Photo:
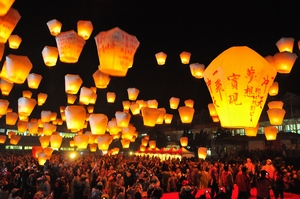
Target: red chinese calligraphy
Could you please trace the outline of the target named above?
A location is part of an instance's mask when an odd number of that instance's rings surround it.
[[[242,105],[242,102],[238,102],[238,93],[234,93],[230,95],[229,96],[229,104]]]
[[[240,77],[240,75],[238,74],[232,73],[232,75],[227,77],[227,79],[231,81],[231,85],[233,89],[238,89],[238,80]]]
[[[217,93],[219,93],[221,101],[222,101],[222,96],[221,92],[224,91],[224,87],[223,89],[221,79],[217,79],[215,83],[216,89],[215,89]]]

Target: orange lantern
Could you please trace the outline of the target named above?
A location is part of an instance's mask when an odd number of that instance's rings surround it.
[[[38,162],[40,166],[44,166],[45,163],[47,159],[47,155],[43,152],[38,152]]]
[[[78,149],[86,149],[89,141],[89,136],[85,134],[80,134],[82,135],[78,135],[74,136],[74,142],[75,142]]]
[[[11,7],[12,5],[15,1],[16,0],[1,0],[0,3],[0,16],[2,16],[6,15],[8,11]]]
[[[47,147],[43,149],[43,150],[47,157],[47,159],[50,159],[52,155],[53,151],[54,150],[50,147]]]
[[[83,106],[71,105],[72,106],[67,106],[65,110],[66,122],[68,130],[69,129],[82,129],[84,126],[85,119],[86,117],[86,111],[84,107]]]
[[[58,51],[57,47],[47,46],[46,45],[42,51],[42,55],[45,65],[51,67],[56,65],[58,57]]]
[[[79,20],[77,23],[77,31],[78,35],[82,37],[84,40],[88,40],[93,30],[93,26],[91,22],[92,21],[83,20]]]
[[[123,148],[129,148],[130,146],[130,140],[125,139],[121,139],[121,143]]]
[[[146,146],[140,145],[140,150],[141,152],[145,152],[146,148]]]
[[[36,100],[31,98],[22,97],[18,99],[18,111],[19,115],[28,116],[30,115],[34,108],[36,104]]]
[[[269,119],[271,125],[282,125],[282,124],[286,111],[283,109],[274,108],[272,109],[267,110],[267,112]]]
[[[83,104],[88,105],[92,99],[92,98],[94,95],[95,94],[92,89],[88,88],[83,86],[80,90],[79,101],[79,102]]]
[[[277,41],[276,45],[279,51],[279,52],[283,52],[286,51],[291,53],[293,52],[294,40],[295,42],[294,38],[292,38],[282,37],[281,39]]]
[[[279,89],[278,82],[274,81],[270,88],[269,93],[270,96],[276,96],[278,93]]]
[[[18,114],[15,112],[9,112],[7,113],[6,114],[6,125],[15,125],[18,118]]]
[[[68,74],[66,75],[65,76],[65,92],[69,94],[77,94],[78,90],[79,92],[80,86],[81,86],[83,82],[79,75]]]
[[[284,104],[282,101],[271,101],[267,104],[269,109],[277,109],[275,108],[279,109],[282,109]]]
[[[119,133],[120,131],[120,127],[117,126],[117,120],[116,122],[115,118],[112,118],[108,123],[107,125],[108,129],[110,135],[115,135]]]
[[[147,103],[149,108],[158,108],[158,104],[157,100],[153,99],[154,100],[148,100]]]
[[[166,112],[165,108],[158,108],[158,109],[160,112],[159,116],[156,121],[156,124],[163,124],[164,120],[164,119]]]
[[[144,106],[141,110],[143,119],[143,122],[145,126],[149,126],[151,127],[155,126],[157,120],[160,115],[161,111],[157,109],[145,107]]]
[[[51,136],[53,133],[54,132],[56,131],[56,126],[54,124],[48,123],[44,123],[43,126],[43,134],[46,135]]]
[[[150,140],[143,138],[141,141],[141,146],[147,147],[146,146],[148,145],[148,141]]]
[[[49,146],[50,138],[50,136],[45,135],[40,137],[39,136],[39,140],[42,148],[43,147],[44,148]]]
[[[21,138],[21,136],[17,135],[12,135],[10,139],[10,144],[15,145],[17,145]]]
[[[61,28],[62,26],[61,22],[57,21],[59,20],[54,19],[49,21],[48,20],[47,25],[49,30],[51,34],[51,35],[56,36],[61,32]]]
[[[0,43],[6,43],[9,37],[17,24],[21,17],[19,13],[16,9],[10,8],[6,14],[1,16],[0,19]]]
[[[6,136],[4,135],[0,135],[0,144],[4,144],[6,141]]]
[[[194,113],[195,112],[194,108],[186,106],[182,106],[181,108],[180,106],[178,110],[181,120],[182,123],[191,123],[193,119]]]
[[[184,101],[185,105],[185,106],[192,107],[193,109],[194,104],[194,100],[190,99]]]
[[[16,135],[16,132],[12,131],[10,131],[6,134],[8,134],[8,138],[11,139],[12,135]]]
[[[1,91],[2,95],[7,96],[8,96],[13,87],[14,83],[8,80],[6,80],[2,78],[0,81]]]
[[[128,94],[128,98],[129,100],[133,100],[133,101],[137,99],[139,92],[140,92],[139,89],[135,88],[128,88],[127,90]]]
[[[32,92],[28,90],[24,90],[23,92],[22,90],[22,96],[27,98],[31,98],[32,94]]]
[[[99,70],[96,70],[93,75],[94,82],[96,87],[101,89],[106,88],[107,88],[108,85],[110,81],[110,79],[109,75],[104,73]]]
[[[28,123],[27,121],[23,121],[20,119],[17,124],[18,130],[18,132],[23,132],[21,133],[26,132]]]
[[[271,86],[276,76],[276,71],[266,60],[253,50],[245,46],[235,46],[237,47],[232,47],[226,50],[213,60],[204,72],[204,78],[207,86],[212,98],[213,103],[218,114],[222,127],[235,128],[256,127],[258,121],[266,100],[270,86]]]
[[[213,121],[213,122],[218,123],[216,122],[220,122],[220,120],[218,116],[211,116]]]
[[[156,53],[155,55],[158,65],[164,65],[166,61],[167,55],[163,52],[158,52],[160,53]]]
[[[34,122],[30,121],[32,122],[28,122],[27,127],[30,134],[33,135],[38,133],[38,122]]]
[[[181,137],[180,139],[180,143],[182,147],[186,147],[188,144],[188,137]]]
[[[71,147],[75,147],[75,143],[74,140],[70,140],[69,143],[70,148]]]
[[[140,107],[138,103],[134,103],[134,102],[130,105],[130,109],[133,115],[137,115],[140,114]]]
[[[139,104],[139,108],[142,109],[144,107],[148,107],[148,105],[146,101],[142,100],[136,100],[136,103]]]
[[[6,56],[6,70],[8,79],[13,82],[17,84],[23,84],[25,81],[29,73],[32,68],[32,65],[30,61],[27,56],[23,56],[10,54],[11,55]]]
[[[190,69],[192,76],[198,79],[200,79],[204,77],[203,74],[205,70],[205,66],[204,64],[194,63],[192,64],[190,64]]]
[[[75,31],[71,30],[70,31],[62,32],[57,35],[55,39],[57,44],[60,61],[66,63],[76,63],[78,60],[83,48],[85,44],[86,43],[84,39],[78,35]]]
[[[39,152],[43,152],[43,148],[40,146],[33,146],[32,149],[32,157],[37,158],[38,158],[38,154]]]
[[[44,122],[50,122],[51,120],[52,113],[53,112],[49,111],[42,110],[41,113],[41,121]]]
[[[192,53],[183,51],[180,55],[180,57],[182,64],[189,64],[190,59],[191,55],[191,54]]]
[[[19,114],[19,120],[22,121],[28,121],[29,117],[24,115]]]
[[[212,116],[218,116],[216,109],[213,103],[209,103],[208,106],[209,112],[211,117]]]
[[[93,113],[94,111],[94,106],[88,106],[87,109],[88,113]]]
[[[51,148],[55,149],[59,149],[61,145],[63,137],[58,134],[52,134],[50,137],[50,144]]]
[[[177,109],[180,101],[180,99],[175,97],[171,97],[173,98],[170,98],[169,103],[170,101],[170,108],[173,109]]]
[[[122,104],[123,106],[123,110],[129,110],[130,106],[130,101],[123,101]]]
[[[100,135],[105,134],[107,128],[108,118],[105,114],[91,114],[89,118],[89,122],[92,134],[96,135]]]
[[[38,99],[38,106],[42,106],[45,102],[48,96],[46,93],[39,93],[37,97]]]
[[[298,56],[296,54],[285,51],[284,52],[280,52],[275,54],[274,56],[275,64],[276,69],[278,73],[287,74],[289,74],[290,73],[295,62]]]
[[[173,115],[174,114],[165,114],[164,120],[165,122],[165,124],[171,124],[172,123]]]
[[[266,126],[268,127],[264,127],[264,132],[265,136],[268,141],[275,140],[276,140],[277,136],[278,130],[276,127],[270,126]]]
[[[122,130],[122,138],[125,139],[129,139],[127,140],[133,139],[131,138],[135,135],[136,129],[134,126],[130,126],[126,127],[123,127]]]
[[[22,38],[17,35],[10,35],[9,39],[8,37],[9,47],[12,49],[18,49],[20,45],[21,41],[22,43]]]
[[[123,112],[119,111],[118,110],[115,114],[115,117],[117,122],[117,126],[120,127],[127,127],[130,121],[131,117],[132,116],[128,113]]]
[[[201,159],[206,159],[207,153],[207,148],[205,147],[199,147],[198,150],[198,158]]]
[[[76,102],[77,96],[78,95],[72,94],[68,94],[67,97],[67,103],[70,104],[74,104],[75,100]]]
[[[116,96],[117,95],[113,92],[107,92],[107,102],[110,103],[114,103]]]
[[[246,136],[251,137],[255,137],[257,134],[259,126],[259,122],[256,127],[252,128],[254,127],[246,128],[244,129],[245,131]]]
[[[0,115],[4,115],[8,112],[7,111],[9,105],[9,101],[8,100],[0,99]]]
[[[38,88],[40,83],[42,79],[42,76],[38,74],[32,73],[30,73],[27,77],[27,79],[28,87],[32,89],[36,89]]]
[[[131,35],[116,27],[108,31],[103,31],[98,34],[95,38],[96,43],[97,47],[100,64],[99,66],[99,70],[111,76],[118,76],[123,77],[127,75],[128,68],[132,67],[135,53],[139,45],[139,42],[135,36]]]
[[[91,144],[89,144],[90,152],[96,152],[97,150],[97,146],[99,146],[95,143]]]
[[[103,134],[105,135],[99,135],[97,139],[98,143],[98,149],[102,151],[107,151],[112,141],[113,140],[111,136],[107,134]]]
[[[149,143],[149,148],[151,149],[155,149],[156,147],[156,141],[154,140],[150,140]]]

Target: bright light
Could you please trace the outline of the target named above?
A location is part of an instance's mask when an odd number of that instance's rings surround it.
[[[71,152],[73,153],[70,153],[69,157],[72,159],[74,159],[76,156],[76,152]]]
[[[133,155],[133,154],[132,150],[130,153],[129,151],[129,155]]]

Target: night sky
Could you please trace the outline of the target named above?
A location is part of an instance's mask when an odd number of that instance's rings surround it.
[[[206,66],[217,56],[225,50],[233,46],[248,46],[264,57],[268,55],[273,55],[279,51],[275,44],[281,37],[293,37],[295,41],[294,51],[299,57],[299,51],[297,43],[300,39],[300,5],[299,1],[194,1],[190,0],[180,1],[164,1],[160,0],[138,1],[129,0],[125,1],[99,0],[18,0],[11,6],[19,11],[21,18],[12,34],[18,34],[23,40],[18,50],[11,50],[7,44],[0,65],[2,65],[7,55],[12,54],[28,56],[33,65],[31,73],[41,74],[43,78],[38,90],[29,89],[26,82],[21,85],[15,84],[9,96],[1,96],[0,99],[8,99],[10,103],[9,107],[17,112],[17,99],[22,96],[22,90],[31,90],[35,99],[40,91],[48,94],[48,98],[44,106],[36,106],[30,118],[40,118],[41,110],[48,110],[59,113],[59,106],[67,106],[67,99],[64,86],[64,78],[66,74],[79,74],[83,81],[82,86],[90,87],[95,86],[92,74],[98,69],[99,61],[94,37],[100,32],[118,27],[128,33],[136,36],[140,43],[135,56],[133,67],[129,69],[126,77],[111,77],[110,83],[106,89],[97,89],[97,100],[94,113],[105,113],[110,120],[117,111],[122,111],[122,101],[128,100],[127,88],[132,87],[138,88],[140,92],[138,99],[145,100],[156,99],[159,103],[158,107],[164,107],[168,113],[177,114],[177,110],[170,109],[168,100],[172,97],[180,98],[180,106],[184,106],[184,99],[194,99],[196,113],[202,112],[211,101],[208,91],[203,79],[196,79],[191,75],[189,65],[182,65],[179,56],[182,51],[192,52],[190,63],[200,63]],[[56,66],[50,68],[44,65],[41,52],[45,46],[56,46],[55,38],[50,34],[46,23],[54,18],[62,23],[62,32],[70,30],[77,31],[77,20],[90,20],[94,27],[91,37],[86,42],[78,62],[74,64],[68,64],[58,61]],[[300,95],[300,65],[298,58],[291,73],[287,75],[278,74],[276,78],[280,86],[279,100],[287,91]],[[155,58],[155,54],[162,51],[168,55],[165,66],[158,66]],[[114,104],[107,104],[106,99],[106,92],[115,92],[117,96]]]

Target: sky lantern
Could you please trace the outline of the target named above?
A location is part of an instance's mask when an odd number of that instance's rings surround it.
[[[77,94],[83,82],[80,76],[76,74],[69,74],[65,75],[65,92],[69,94]]]
[[[55,112],[51,112],[50,121],[54,121],[57,120],[57,113]]]
[[[165,114],[164,120],[165,122],[165,124],[171,124],[172,123],[173,115],[174,114]]]
[[[97,99],[97,94],[93,92],[91,96],[90,103],[91,104],[95,104]],[[92,86],[90,89],[93,91]]]
[[[148,145],[148,141],[150,140],[143,138],[142,138],[141,142],[141,146],[147,147],[146,146]]]
[[[26,121],[26,123],[29,119],[29,116],[24,115],[20,114],[19,115],[19,121]]]
[[[146,146],[140,145],[139,151],[140,150],[141,152],[145,152],[146,148]]]
[[[135,36],[129,34],[117,27],[107,31],[101,31],[95,38],[98,53],[99,61],[100,61],[99,70],[111,76],[117,76],[122,77],[126,76],[128,69],[132,67],[135,53],[139,46],[139,42]]]
[[[8,12],[3,16],[0,17],[0,43],[6,43],[12,32],[16,26],[21,17],[19,13],[16,9],[10,8]]]
[[[190,59],[191,55],[191,53],[189,52],[183,51],[180,55],[180,57],[182,64],[189,64]]]
[[[17,123],[18,132],[24,133],[25,131],[26,133],[28,122],[27,121],[19,120]]]
[[[88,106],[87,109],[88,113],[93,113],[94,111],[94,106]]]
[[[16,132],[12,131],[10,131],[6,134],[8,134],[8,138],[11,139],[12,135],[16,135]]]
[[[228,49],[223,52],[211,62],[204,72],[204,79],[211,95],[212,100],[218,115],[222,127],[229,128],[235,128],[256,127],[265,103],[270,88],[276,76],[276,70],[266,60],[253,50],[245,46],[236,46]],[[235,116],[239,114],[239,118]]]
[[[273,108],[268,110],[267,111],[267,112],[269,119],[271,125],[282,125],[283,120],[286,112],[284,109]]]
[[[55,149],[59,149],[61,145],[63,137],[61,135],[57,134],[52,134],[50,137],[50,144],[51,148]]]
[[[55,66],[57,62],[58,56],[58,48],[56,47],[49,46],[45,46],[42,51],[42,55],[45,65],[49,67]]]
[[[44,122],[50,122],[51,120],[52,112],[47,110],[42,110],[41,113],[41,121]]]
[[[62,32],[57,35],[55,39],[56,39],[56,44],[57,44],[60,61],[66,63],[77,63],[78,60],[83,48],[85,44],[86,43],[84,39],[78,35],[75,31],[71,30],[70,31]]]
[[[15,145],[17,145],[21,138],[21,136],[17,135],[12,135],[10,139],[10,144]]]
[[[180,139],[180,143],[182,147],[184,147],[188,146],[188,137],[181,137]]]
[[[12,5],[15,1],[16,0],[1,0],[0,3],[0,16],[2,16],[6,15],[8,11],[11,7]]]
[[[198,158],[201,159],[205,160],[207,155],[207,148],[205,147],[199,147],[198,150]]]
[[[74,140],[78,149],[80,150],[81,149],[86,149],[88,144],[89,138],[89,136],[84,134],[80,134],[82,135],[78,135],[74,136]]]
[[[133,102],[132,104],[131,102],[130,108],[132,115],[136,115],[140,114],[140,107],[138,103]]]
[[[38,132],[38,122],[30,121],[32,122],[28,122],[27,127],[28,130],[31,135],[37,134]]]
[[[157,100],[153,99],[154,100],[148,100],[147,103],[149,108],[158,108],[158,104]]]
[[[160,110],[154,108],[144,107],[141,109],[143,120],[143,122],[144,126],[148,126],[152,127],[155,126],[157,120],[161,112]]]
[[[43,126],[43,134],[45,135],[49,135],[50,137],[53,133],[54,132],[55,132],[57,127],[56,126],[56,125],[46,122],[45,122]]]
[[[86,87],[82,86],[84,87],[81,87],[80,91],[79,100],[80,103],[87,105],[89,104],[94,94],[94,93],[90,88]]]
[[[69,143],[70,148],[71,147],[75,147],[75,143],[74,140],[70,140]]]
[[[283,52],[281,52],[277,53],[273,56],[275,61],[275,66],[278,73],[287,74],[289,74],[291,71],[296,60],[298,56],[294,53],[289,52],[285,51]]]
[[[24,90],[23,92],[22,90],[22,96],[27,98],[31,98],[32,96],[32,92],[28,90]]]
[[[117,126],[120,127],[127,127],[129,124],[131,117],[131,115],[130,114],[125,112],[118,111],[115,113],[115,117],[117,122]]]
[[[278,82],[274,81],[270,88],[269,93],[270,96],[276,96],[277,95],[279,91],[279,87]]]
[[[266,139],[266,140],[270,141],[272,140],[276,140],[277,136],[278,130],[276,127],[272,126],[266,126],[268,127],[264,127],[264,132]]]
[[[43,147],[44,148],[49,146],[50,138],[50,136],[45,135],[40,137],[39,136],[39,140],[42,148]]]
[[[123,148],[129,148],[130,146],[130,140],[126,139],[121,139],[121,143]]]
[[[193,109],[194,104],[194,100],[190,99],[184,101],[185,106],[192,107]]]
[[[37,89],[39,86],[42,79],[42,76],[38,74],[32,73],[30,73],[27,77],[27,83],[29,88],[33,89]]]
[[[94,82],[96,87],[100,89],[108,88],[107,87],[110,81],[110,79],[109,75],[104,73],[99,70],[96,70],[93,75]]]
[[[282,101],[269,101],[271,102],[267,102],[269,103],[267,104],[269,109],[277,109],[275,108],[279,109],[282,109],[284,104]]]
[[[191,123],[193,119],[194,113],[195,112],[194,108],[186,106],[182,106],[178,108],[178,110],[181,120],[182,123]]]
[[[93,30],[93,26],[91,22],[92,21],[84,20],[79,20],[77,23],[77,31],[78,35],[82,37],[84,40],[88,40]]]
[[[6,114],[6,125],[15,125],[18,118],[18,114],[15,112],[9,112],[7,113]]]
[[[256,127],[248,127],[244,128],[246,136],[251,137],[255,137],[257,135],[259,126],[260,125],[258,122]]]
[[[144,107],[148,107],[147,101],[143,100],[137,100],[135,101],[138,105],[139,103],[139,109],[142,109]]]
[[[84,107],[83,106],[73,105],[69,105],[71,106],[67,106],[65,110],[65,114],[67,127],[69,129],[81,129],[83,128],[86,117],[86,111]]]
[[[122,101],[123,109],[124,110],[129,110],[130,108],[130,103],[131,105],[130,101]]]
[[[50,159],[52,155],[53,151],[54,150],[50,147],[45,147],[43,150],[47,157],[47,159]]]
[[[91,144],[89,144],[90,152],[96,152],[97,150],[98,145],[95,143]]]
[[[9,47],[12,49],[18,49],[22,41],[22,38],[17,35],[10,35],[9,39],[8,37]]]
[[[200,79],[204,77],[203,74],[205,70],[205,66],[204,64],[194,63],[192,64],[190,64],[190,69],[192,76],[198,79]]]
[[[169,101],[170,103],[170,108],[173,109],[177,109],[180,101],[180,99],[175,97],[171,97]]]
[[[32,149],[32,157],[34,158],[38,158],[38,154],[39,152],[43,152],[43,148],[40,146],[33,146]]]
[[[98,149],[102,151],[103,152],[107,151],[113,139],[111,138],[113,137],[107,134],[103,134],[105,135],[99,135],[97,139],[98,147]]]
[[[49,21],[48,20],[47,25],[51,35],[53,36],[57,36],[61,31],[62,23],[59,21],[55,19],[53,19]]]
[[[4,99],[0,99],[0,115],[5,115],[7,111],[9,105],[9,101]]]
[[[149,140],[149,148],[151,149],[155,149],[156,147],[156,141],[154,140]]]
[[[156,121],[156,124],[163,124],[164,120],[164,119],[166,112],[165,108],[158,108],[158,109],[160,112],[159,116]]]
[[[2,95],[7,96],[9,95],[13,87],[14,83],[8,80],[6,80],[2,78],[1,78],[0,82],[0,86]]]
[[[32,64],[28,58],[27,56],[15,55],[11,54],[7,56],[6,57],[6,70],[8,79],[13,82],[17,84],[23,84],[25,81],[29,73],[32,68]]]
[[[18,111],[19,115],[30,116],[30,115],[34,108],[36,104],[36,100],[32,98],[30,98],[22,97],[18,99]]]
[[[283,52],[286,51],[292,53],[293,51],[294,43],[295,39],[290,37],[282,37],[281,39],[277,41],[276,45],[279,51],[279,52]]]
[[[136,131],[136,128],[133,126],[129,125],[128,127],[123,127],[122,130],[122,137],[123,139],[127,139],[130,140],[134,135]]]
[[[38,99],[38,106],[42,106],[45,102],[48,96],[46,93],[39,93],[37,97]]]
[[[136,100],[140,91],[138,90],[140,89],[134,88],[128,88],[127,91],[128,95],[128,99],[134,101]]]
[[[74,104],[77,98],[77,95],[75,94],[67,94],[67,103],[70,104]]]
[[[94,113],[90,115],[89,119],[90,129],[91,129],[91,133],[95,135],[100,135],[105,134],[107,128],[108,118],[105,114],[96,114]]]
[[[45,162],[46,164],[47,159],[47,155],[42,151],[43,152],[38,152],[38,163],[40,166],[44,166]]]
[[[115,118],[112,118],[108,123],[107,125],[108,129],[110,135],[115,135],[119,133],[120,131],[120,127],[117,126],[117,122]]]
[[[107,102],[110,103],[114,103],[116,98],[116,94],[113,92],[107,92]]]
[[[158,65],[164,65],[166,61],[167,55],[163,52],[158,52],[160,53],[156,53],[155,55],[157,62]]]
[[[5,143],[7,138],[6,135],[0,135],[0,144],[4,144]]]

